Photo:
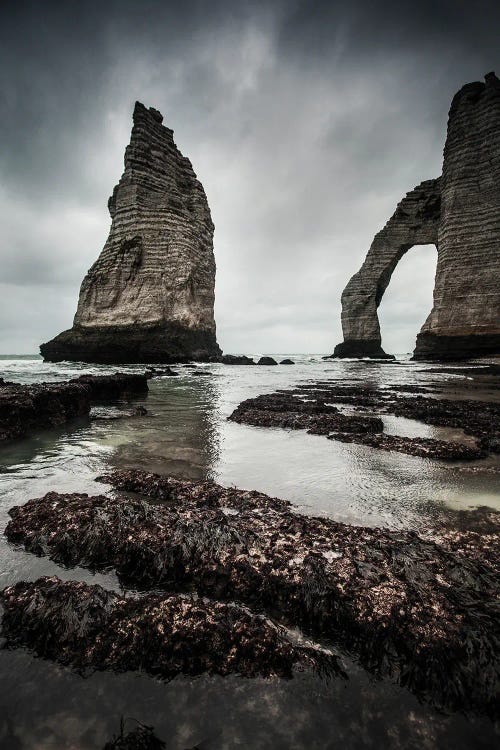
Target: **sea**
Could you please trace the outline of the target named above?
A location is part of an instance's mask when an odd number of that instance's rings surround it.
[[[448,512],[485,506],[500,510],[500,460],[497,455],[481,461],[451,464],[334,441],[297,431],[251,427],[230,422],[226,419],[243,399],[316,380],[374,387],[438,385],[449,397],[498,400],[498,391],[486,382],[481,388],[457,369],[413,362],[404,354],[394,362],[323,360],[321,354],[271,353],[276,359],[291,358],[295,366],[228,366],[217,363],[175,368],[180,376],[151,379],[149,394],[132,402],[146,407],[147,415],[122,416],[132,405],[125,402],[94,408],[92,416],[0,447],[0,530],[8,523],[8,509],[51,491],[106,493],[110,488],[95,481],[98,475],[115,468],[135,468],[192,479],[210,478],[226,486],[257,490],[290,500],[300,513],[328,516],[344,523],[420,531]],[[427,750],[452,747],[456,750],[489,749],[500,739],[489,719],[438,712],[389,679],[374,679],[348,654],[339,652],[348,677],[328,678],[302,671],[291,680],[201,676],[196,679],[180,676],[166,683],[142,673],[97,672],[84,676],[20,650],[1,649],[0,654],[0,750],[101,750],[119,731],[123,721],[127,731],[141,723],[151,727],[169,750],[266,749],[374,748]],[[123,590],[115,575],[63,568],[11,545],[0,535],[0,589],[19,580],[34,580],[44,574],[99,584],[117,591]],[[25,384],[66,380],[85,373],[144,372],[144,366],[103,366],[68,363],[47,363],[37,356],[4,355],[0,357],[0,378]],[[460,430],[430,426],[408,419],[384,415],[384,429],[389,433],[452,440],[465,439]]]

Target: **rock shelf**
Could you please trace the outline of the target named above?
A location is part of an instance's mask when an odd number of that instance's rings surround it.
[[[75,418],[89,416],[91,407],[94,402],[123,398],[129,398],[147,393],[148,388],[146,375],[118,373],[99,376],[85,375],[70,381],[55,383],[41,383],[33,385],[24,385],[0,380],[0,443],[6,440],[26,437],[34,431],[62,425]]]
[[[477,460],[493,452],[500,452],[500,404],[473,400],[456,400],[418,395],[401,395],[402,388],[382,390],[340,385],[322,381],[299,386],[292,390],[263,395],[242,402],[229,417],[231,421],[254,426],[305,429],[311,434],[326,435],[329,439],[357,443],[384,450],[396,451],[422,457],[452,461]],[[389,414],[414,420],[435,426],[457,428],[475,439],[475,443],[391,435],[384,432],[380,414]],[[340,412],[339,406],[352,408],[356,413],[348,414]],[[364,416],[368,412],[377,412],[378,416]]]
[[[348,526],[329,519],[307,517],[295,513],[288,502],[259,493],[223,487],[211,482],[194,482],[135,471],[120,471],[100,478],[122,492],[135,493],[148,498],[65,495],[54,493],[12,509],[6,533],[9,540],[64,565],[80,565],[95,569],[115,569],[121,580],[133,587],[196,592],[216,600],[237,602],[350,651],[375,675],[389,675],[423,698],[442,708],[472,711],[494,715],[498,707],[494,699],[498,675],[498,544],[483,552],[478,534],[456,532],[451,536],[443,529],[442,539],[426,539],[412,532]]]
[[[226,675],[235,672],[247,677],[263,676],[292,677],[294,666],[335,668],[336,660],[324,652],[292,644],[285,636],[284,631],[268,622],[264,617],[252,614],[237,606],[173,595],[168,596],[152,594],[136,598],[119,596],[104,589],[100,586],[71,581],[62,581],[56,577],[43,577],[34,582],[20,582],[3,590],[2,599],[5,609],[1,631],[9,644],[31,647],[37,654],[81,670],[108,669],[116,671],[141,670],[167,680],[181,673],[194,676],[204,673]]]

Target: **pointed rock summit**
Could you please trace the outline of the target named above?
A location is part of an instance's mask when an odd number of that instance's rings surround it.
[[[191,359],[210,360],[220,358],[221,352],[217,344],[214,311],[215,262],[213,251],[213,224],[204,189],[197,179],[189,160],[180,153],[173,140],[173,131],[163,125],[161,112],[137,102],[134,109],[131,141],[125,152],[125,169],[108,202],[112,223],[108,238],[100,255],[83,280],[73,327],[40,347],[41,354],[49,361],[69,360],[101,363],[168,362]]]
[[[485,82],[468,83],[456,94],[451,104],[441,177],[423,182],[403,198],[386,225],[375,237],[361,269],[351,278],[342,295],[342,324],[344,341],[335,348],[334,357],[389,357],[382,349],[377,309],[394,270],[401,257],[414,245],[433,244],[437,246],[438,257],[434,291],[434,305],[417,338],[414,359],[449,360],[500,354],[500,81],[493,72],[485,75]]]

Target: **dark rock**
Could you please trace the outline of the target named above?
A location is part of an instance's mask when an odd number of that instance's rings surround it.
[[[32,385],[23,385],[1,381],[0,386],[0,441],[24,437],[37,430],[60,426],[75,418],[89,416],[92,402],[123,398],[130,398],[148,391],[146,375],[118,373],[103,376],[83,375],[76,379],[60,383],[43,383]]]
[[[5,589],[1,595],[5,610],[2,622],[2,632],[9,646],[29,646],[39,655],[79,669],[139,670],[164,678],[172,678],[178,674],[197,675],[204,673],[225,675],[235,672],[247,677],[276,675],[291,678],[294,666],[315,666],[321,657],[320,652],[293,645],[278,628],[268,623],[264,617],[251,614],[238,606],[173,595],[146,595],[139,598],[121,597],[96,585],[60,580],[56,577],[45,577],[29,583],[23,581]]]
[[[278,427],[292,429],[306,429],[310,434],[327,435],[335,431],[357,432],[375,432],[383,430],[383,421],[378,417],[350,416],[341,414],[335,406],[325,404],[321,402],[304,401],[295,396],[280,393],[260,396],[242,402],[230,416],[229,421],[263,427]]]
[[[284,365],[293,365],[296,363],[292,360],[287,358],[285,359],[281,360],[279,364]]]
[[[245,355],[231,355],[227,354],[222,356],[221,361],[223,364],[232,365],[254,365],[255,363],[253,359],[248,357]]]
[[[37,430],[60,426],[77,417],[88,417],[91,406],[91,394],[88,386],[74,381],[62,383],[42,383],[28,386],[3,381],[0,385],[0,442],[11,439],[22,438]]]
[[[49,343],[40,345],[40,351],[46,361],[79,361],[92,363],[117,364],[151,363],[175,364],[190,360],[209,361],[218,361],[219,355],[214,332],[188,329],[174,322],[166,322],[155,325],[142,325],[137,323],[130,327],[123,325],[82,327],[75,324],[72,329],[61,333]]]
[[[193,482],[136,471],[120,471],[100,478],[121,491],[139,493],[155,501],[154,505],[138,499],[49,494],[13,509],[6,533],[9,540],[65,565],[83,565],[98,569],[114,568],[123,582],[144,588],[192,589],[213,599],[242,602],[286,623],[327,638],[356,654],[361,664],[376,675],[392,675],[420,697],[442,708],[492,714],[498,711],[495,693],[498,663],[498,528],[486,546],[481,533],[440,530],[433,541],[411,532],[350,526],[328,519],[298,515],[286,501],[209,482]],[[39,584],[21,584],[6,591],[6,609],[12,611],[12,626],[7,619],[7,635],[38,646],[61,660],[66,652],[58,641],[67,630],[58,630],[48,617],[44,597],[32,597]],[[149,601],[158,602],[159,593],[143,602],[104,598],[107,608],[97,602],[95,618],[114,617],[115,605],[138,625],[123,636],[118,628],[100,627],[101,636],[92,634],[90,651],[80,657],[89,662],[103,638],[102,658],[122,665],[130,653],[119,640],[130,632],[133,659],[146,669],[150,659],[158,664],[157,640],[153,639],[151,654],[142,652],[144,612],[138,613],[138,607],[146,607],[145,629],[151,620]],[[78,611],[82,596],[97,595],[99,588],[80,585],[70,606]],[[57,583],[56,610],[65,612],[69,602]],[[74,640],[69,640],[69,660],[75,664]],[[67,618],[80,629],[80,618]],[[161,669],[169,669],[168,661],[163,660]]]
[[[476,460],[485,456],[485,451],[478,447],[469,446],[458,442],[443,441],[434,439],[417,437],[412,438],[382,433],[372,434],[335,433],[328,435],[329,439],[350,443],[356,443],[388,451],[395,451],[424,458],[428,458],[452,461]]]
[[[84,384],[89,390],[91,401],[97,401],[130,397],[139,394],[144,394],[148,392],[147,375],[143,374],[116,373],[111,375],[83,375],[70,382],[79,383]]]
[[[263,356],[258,360],[257,364],[260,365],[276,365],[278,364],[276,360],[275,361],[273,357]]]
[[[254,426],[305,429],[311,434],[324,435],[343,442],[357,443],[385,450],[393,450],[417,456],[445,460],[476,460],[498,450],[500,435],[496,425],[500,424],[500,405],[490,402],[430,398],[419,395],[405,396],[396,396],[388,391],[364,387],[341,386],[328,381],[298,386],[294,390],[262,395],[242,402],[228,418],[233,421]],[[383,433],[383,423],[380,417],[341,414],[335,404],[346,404],[354,406],[358,410],[368,410],[417,420],[432,425],[462,429],[464,433],[476,438],[476,445],[447,441],[371,433]],[[406,387],[395,386],[393,391],[402,392]],[[419,387],[411,387],[414,393]]]
[[[164,750],[166,747],[165,743],[156,736],[152,727],[140,723],[132,730],[125,732],[125,723],[122,719],[119,735],[114,737],[111,741],[106,743],[103,750]]]
[[[220,357],[221,351],[217,344],[214,311],[215,262],[213,252],[213,224],[204,189],[197,179],[189,160],[181,154],[173,140],[173,131],[163,125],[160,113],[137,102],[134,109],[131,139],[125,153],[125,170],[108,203],[112,224],[108,238],[100,255],[83,280],[73,327],[40,347],[41,354],[49,361],[65,360],[119,364],[124,363],[170,363],[190,360],[213,361]]]
[[[383,229],[375,236],[362,267],[350,280],[342,294],[342,323],[344,342],[336,347],[334,357],[383,357],[377,309],[397,264],[406,252],[415,245],[435,244],[438,254],[433,308],[417,337],[414,360],[455,360],[500,354],[500,287],[498,283],[500,231],[500,83],[493,73],[486,75],[484,83],[467,84],[455,96],[450,107],[441,178],[423,182],[404,197]]]
[[[168,377],[179,376],[178,372],[169,367],[163,369],[151,368],[145,373],[148,379],[160,377]]]

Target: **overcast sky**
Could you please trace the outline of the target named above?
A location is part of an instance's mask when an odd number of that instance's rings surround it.
[[[480,0],[388,1],[383,2],[290,0],[279,2],[85,0],[44,1],[2,0],[0,11],[0,353],[27,353],[72,324],[80,283],[103,247],[111,223],[106,202],[123,169],[123,151],[129,139],[134,100],[161,110],[182,152],[189,157],[205,188],[215,224],[216,316],[219,343],[226,352],[331,352],[340,339],[340,293],[351,275],[358,269],[375,233],[382,227],[405,192],[440,173],[448,109],[453,94],[461,86],[500,66],[500,3]],[[398,266],[380,308],[383,342],[388,352],[412,350],[416,333],[431,308],[436,249],[412,248]]]

